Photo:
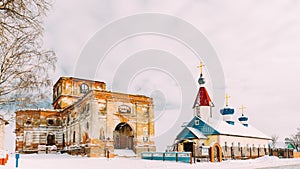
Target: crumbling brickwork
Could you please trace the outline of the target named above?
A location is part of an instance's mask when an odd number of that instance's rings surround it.
[[[154,110],[152,98],[140,95],[133,95],[108,91],[106,89],[106,83],[70,77],[61,77],[53,88],[53,104],[54,110],[44,110],[40,109],[32,110],[20,110],[16,112],[16,151],[24,153],[38,152],[41,147],[51,147],[56,146],[57,150],[66,151],[72,154],[77,153],[86,154],[91,157],[97,157],[104,156],[109,150],[112,154],[115,148],[127,149],[131,149],[138,154],[144,151],[155,151],[154,136]]]

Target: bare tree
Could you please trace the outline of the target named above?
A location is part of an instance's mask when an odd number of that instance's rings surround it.
[[[274,135],[271,136],[271,140],[272,142],[271,145],[272,143],[272,148],[275,148],[276,144],[278,140],[279,136],[274,134]]]
[[[48,2],[44,0],[0,0],[0,79],[0,106],[4,107],[8,105],[14,104],[14,108],[23,105],[27,105],[32,106],[41,99],[45,98],[44,89],[52,84],[49,76],[48,71],[55,68],[56,58],[54,52],[49,50],[44,50],[42,47],[42,39],[43,31],[42,22],[50,6]],[[26,102],[30,104],[25,104]]]

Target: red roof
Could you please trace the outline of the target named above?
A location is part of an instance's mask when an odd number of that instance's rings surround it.
[[[200,87],[196,98],[194,103],[193,108],[195,108],[197,106],[213,106],[213,104],[207,91],[205,87]]]

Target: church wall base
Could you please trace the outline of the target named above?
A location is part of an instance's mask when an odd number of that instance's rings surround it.
[[[91,146],[87,148],[87,156],[93,158],[102,157],[106,156],[105,155],[104,149],[103,149],[99,146]]]
[[[134,150],[138,157],[141,157],[141,153],[144,152],[155,152],[156,151],[156,147],[154,146],[136,146]]]

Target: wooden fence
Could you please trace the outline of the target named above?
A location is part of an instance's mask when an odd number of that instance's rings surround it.
[[[182,162],[188,163],[192,163],[192,156],[191,152],[143,152],[142,155],[142,159],[151,160],[171,161]]]

